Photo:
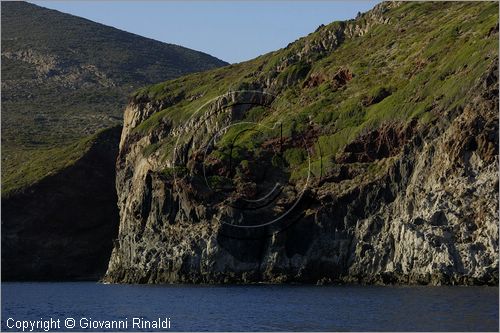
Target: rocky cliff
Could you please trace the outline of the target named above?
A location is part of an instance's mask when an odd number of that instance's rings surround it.
[[[328,25],[282,49],[248,62],[174,80],[137,91],[127,106],[117,164],[117,187],[120,216],[119,232],[104,281],[140,283],[340,282],[422,284],[498,284],[498,3],[383,3],[353,20]]]
[[[11,280],[19,281],[26,280],[99,280],[105,272],[112,248],[112,240],[116,237],[118,228],[118,209],[116,205],[115,174],[115,164],[121,130],[121,125],[101,132],[70,148],[77,151],[75,160],[29,187],[2,197],[2,281]],[[65,149],[64,156],[71,154]]]

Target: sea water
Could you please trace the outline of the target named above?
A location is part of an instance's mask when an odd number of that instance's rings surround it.
[[[199,286],[187,285],[109,285],[87,282],[71,283],[2,283],[1,290],[2,313],[1,324],[2,331],[96,331],[367,331],[497,331],[499,326],[499,289],[495,287],[440,287],[418,286],[406,287],[384,286],[330,286],[284,285]]]

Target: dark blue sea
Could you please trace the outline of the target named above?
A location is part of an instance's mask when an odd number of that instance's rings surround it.
[[[127,285],[108,285],[84,282],[80,283],[2,283],[1,290],[2,311],[1,326],[3,331],[29,331],[115,331],[119,330],[142,331],[373,331],[499,331],[499,289],[495,287],[411,287],[266,285],[244,286],[197,286],[177,285],[173,286]],[[115,324],[114,328],[106,329],[106,324]],[[161,327],[156,330],[154,323]]]

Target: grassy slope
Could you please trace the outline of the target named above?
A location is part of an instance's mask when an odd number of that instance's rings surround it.
[[[79,140],[71,144],[59,147],[41,149],[30,152],[30,163],[23,163],[12,168],[13,171],[4,176],[2,187],[2,197],[6,197],[36,182],[76,163],[100,138],[103,133],[111,129],[104,129],[92,135]],[[25,152],[21,150],[21,155]]]
[[[388,121],[399,121],[403,123],[415,118],[424,123],[438,117],[440,110],[461,106],[467,102],[466,93],[494,59],[498,57],[498,39],[494,36],[488,37],[489,30],[498,24],[498,3],[488,2],[422,3],[410,2],[383,14],[390,19],[390,23],[376,25],[364,36],[346,40],[338,49],[314,61],[293,64],[274,76],[278,84],[275,93],[289,104],[276,102],[273,106],[277,112],[265,114],[258,120],[265,124],[273,124],[278,118],[285,118],[285,134],[290,135],[292,129],[297,132],[306,131],[306,124],[320,129],[320,134],[313,158],[313,169],[319,167],[319,155],[320,147],[328,168],[337,152],[360,133]],[[294,55],[309,41],[320,38],[321,32],[340,24],[335,22],[281,50],[267,54],[250,61],[200,74],[194,74],[138,90],[135,98],[161,99],[185,96],[180,102],[155,114],[138,126],[135,131],[146,133],[158,126],[159,120],[165,117],[177,122],[187,119],[192,113],[209,100],[230,90],[243,89],[269,75],[269,71],[279,62]],[[303,83],[310,75],[321,74],[331,77],[341,68],[348,68],[353,74],[353,79],[340,90],[332,89],[331,81],[312,88],[304,88]],[[299,151],[285,152],[290,158],[295,178],[304,174],[306,165]],[[375,97],[383,90],[392,92],[389,96],[377,103],[365,106],[364,100]],[[145,149],[148,154],[161,149],[167,154],[172,143],[164,142]],[[202,98],[190,102],[188,97],[204,94]],[[357,24],[365,18],[359,17]],[[287,105],[294,105],[292,111]],[[225,136],[231,136],[230,130]]]
[[[4,191],[37,179],[46,172],[37,172],[46,168],[55,169],[74,159],[76,153],[75,148],[82,147],[80,140],[102,129],[121,123],[123,107],[130,92],[144,85],[194,72],[222,66],[224,62],[206,54],[178,46],[159,42],[73,16],[22,2],[2,2],[2,182]]]

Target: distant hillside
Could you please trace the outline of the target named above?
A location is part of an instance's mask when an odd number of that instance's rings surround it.
[[[6,197],[2,197],[2,227],[1,240],[2,280],[98,280],[105,272],[112,247],[112,240],[116,238],[119,218],[116,203],[117,197],[115,187],[115,162],[121,130],[121,125],[100,132],[67,146],[53,149],[49,154],[36,153],[31,163],[23,163],[16,172],[24,177],[17,177],[25,183],[33,183],[34,177],[47,172],[49,168],[57,171],[40,179],[23,191],[12,192]]]
[[[71,143],[98,130],[122,123],[122,110],[128,94],[133,90],[150,83],[171,79],[188,73],[201,71],[225,65],[226,63],[209,55],[182,47],[156,41],[77,17],[23,2],[1,2],[2,78],[2,183],[9,185],[14,172],[20,164],[29,162],[33,155],[45,154],[44,149],[50,149]]]

